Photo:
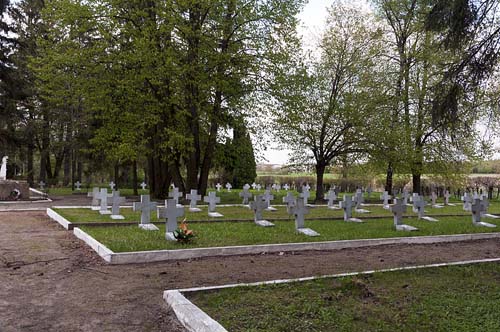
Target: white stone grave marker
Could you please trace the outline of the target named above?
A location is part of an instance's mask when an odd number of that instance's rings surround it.
[[[78,181],[74,183],[74,185],[77,191],[81,191],[81,185],[80,181]]]
[[[228,192],[231,192],[232,186],[229,182],[225,184],[227,185],[225,186]]]
[[[151,224],[151,212],[156,210],[157,206],[157,202],[150,202],[150,195],[141,195],[141,202],[133,202],[133,212],[141,211],[141,220],[139,226],[142,229],[150,231],[155,231],[160,229],[153,224]]]
[[[337,199],[337,195],[333,189],[330,189],[325,199],[328,200],[327,206],[328,204],[328,209],[338,210],[340,207],[335,206],[335,202]]]
[[[175,199],[168,199],[166,202],[166,207],[160,207],[157,212],[158,219],[166,219],[166,232],[165,236],[167,241],[176,241],[174,236],[174,232],[177,227],[177,218],[184,216],[184,207],[178,207]]]
[[[216,211],[216,204],[221,202],[221,198],[216,196],[216,192],[209,192],[208,196],[204,196],[204,202],[208,203],[208,216],[211,217],[223,217],[223,215],[217,212]]]
[[[391,197],[388,193],[387,191],[384,191],[382,195],[380,197],[381,200],[383,200],[383,208],[385,209],[389,209],[389,200]]]
[[[255,195],[254,198],[254,202],[253,200],[250,204],[250,208],[254,211],[254,221],[258,226],[265,227],[270,227],[274,226],[274,224],[268,221],[263,218],[262,213],[267,207],[267,203],[264,200],[262,195]]]
[[[250,185],[247,184],[243,186],[243,190],[239,193],[239,196],[243,198],[242,204],[244,205],[248,205],[249,203],[249,199],[252,198],[252,193],[249,192]]]
[[[109,184],[110,189],[113,191],[114,191],[114,190],[116,186],[116,185],[112,180]]]
[[[6,180],[7,172],[7,162],[9,157],[7,156],[3,156],[2,158],[2,162],[0,168],[0,180]],[[42,189],[43,191],[43,188]]]
[[[288,214],[292,214],[291,210],[293,206],[295,206],[296,199],[292,192],[287,192],[287,195],[282,198],[283,203],[287,204],[286,205],[287,212]]]
[[[217,191],[220,192],[220,191],[222,187],[223,186],[219,183],[217,183],[215,187],[216,187]]]
[[[100,206],[99,213],[102,215],[107,215],[111,214],[111,211],[108,210],[108,206],[107,199],[112,197],[112,194],[108,194],[106,188],[101,188],[100,192],[98,193],[97,198],[100,202]]]
[[[112,196],[112,204],[111,219],[117,220],[121,220],[125,219],[124,216],[120,215],[120,204],[124,203],[125,201],[125,197],[121,197],[119,191],[113,191]]]
[[[305,227],[305,221],[304,219],[305,215],[309,213],[309,209],[306,204],[305,206],[303,200],[299,198],[296,202],[295,206],[292,209],[292,214],[294,215],[295,219],[295,225],[296,231],[307,236],[319,236],[320,234],[313,230]]]
[[[344,211],[344,221],[351,222],[355,222],[359,223],[363,222],[362,220],[355,218],[352,217],[352,212],[353,204],[352,197],[349,195],[344,195],[343,200],[342,202],[341,200],[341,207]]]
[[[496,225],[484,222],[481,221],[481,217],[482,213],[486,212],[485,209],[485,205],[479,199],[475,199],[473,204],[471,205],[472,219],[474,225],[476,226],[480,226],[484,227],[493,228],[497,227]]]
[[[190,201],[190,205],[189,210],[191,212],[200,212],[201,210],[201,209],[197,207],[197,202],[200,201],[201,201],[201,195],[198,195],[198,193],[196,189],[192,189],[189,194],[186,195],[186,199]]]
[[[427,204],[424,197],[420,195],[419,199],[416,204],[417,205],[418,215],[418,219],[420,219],[433,222],[437,222],[438,220],[434,218],[427,216],[425,216],[425,207]]]
[[[266,190],[263,196],[263,198],[267,205],[266,210],[269,211],[276,211],[277,209],[271,206],[271,202],[274,198],[274,196],[272,195],[270,190]]]
[[[142,190],[145,190],[147,186],[147,184],[143,181],[140,185]]]
[[[176,187],[174,187],[172,191],[169,191],[169,198],[175,200],[176,204],[179,207],[183,206],[179,204],[179,197],[180,199],[183,195],[183,192],[180,192],[178,188]]]
[[[99,201],[97,198],[97,197],[99,194],[100,189],[97,187],[93,187],[93,188],[92,192],[88,192],[87,195],[87,197],[92,197],[91,210],[97,211],[100,210]]]
[[[406,212],[407,206],[406,204],[403,204],[403,200],[399,199],[395,199],[394,205],[391,208],[392,213],[393,211],[394,217],[394,225],[397,231],[417,231],[418,229],[412,226],[404,224],[402,223],[403,214]]]

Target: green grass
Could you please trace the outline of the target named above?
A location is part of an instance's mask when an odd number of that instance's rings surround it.
[[[500,220],[487,220],[499,227],[493,229],[474,226],[470,217],[442,217],[435,223],[419,220],[415,218],[408,219],[404,222],[420,229],[416,232],[402,232],[393,230],[393,220],[390,218],[366,220],[361,224],[329,220],[306,220],[306,226],[320,233],[319,237],[308,237],[295,232],[294,221],[275,221],[275,227],[267,228],[260,227],[251,222],[205,222],[188,224],[194,230],[197,236],[192,243],[184,245],[164,240],[165,225],[160,225],[160,232],[143,231],[137,225],[116,227],[98,226],[81,226],[83,230],[115,252],[144,251],[151,250],[233,246],[284,243],[310,242],[361,239],[456,234],[494,232],[500,232]]]
[[[92,187],[88,188],[81,188],[81,192],[76,190],[72,191],[70,187],[52,187],[45,190],[48,195],[63,196],[67,196],[75,194],[80,194],[85,195],[89,192],[92,192]],[[133,196],[133,189],[129,188],[121,188],[119,189],[121,196]],[[139,195],[149,194],[149,190],[145,190],[139,189],[138,192]],[[101,186],[101,188],[108,188],[108,191],[110,191],[108,186]]]
[[[230,331],[235,332],[241,331],[250,332],[264,331],[268,332],[347,331],[441,331],[496,332],[500,331],[500,263],[495,263],[436,268],[380,273],[355,277],[333,278],[304,282],[254,287],[242,287],[206,292],[188,293],[187,297]]]

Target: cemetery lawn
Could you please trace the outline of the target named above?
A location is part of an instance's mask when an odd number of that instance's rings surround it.
[[[165,224],[158,225],[161,231],[144,231],[136,225],[118,226],[80,226],[80,228],[115,252],[125,252],[170,249],[179,249],[269,244],[311,242],[362,239],[458,234],[496,232],[500,232],[500,219],[490,219],[486,221],[495,224],[497,228],[478,227],[473,225],[470,217],[441,217],[438,222],[419,221],[415,218],[405,219],[405,223],[417,227],[420,231],[412,232],[394,231],[392,218],[376,219],[366,219],[364,223],[349,223],[338,220],[306,220],[305,226],[311,228],[322,235],[315,237],[310,237],[296,233],[293,221],[274,221],[275,227],[266,228],[257,226],[252,222],[202,222],[189,224],[189,228],[195,232],[196,236],[195,240],[187,245],[165,240]]]
[[[187,297],[213,318],[230,331],[244,331],[249,332],[264,331],[268,332],[287,331],[466,331],[500,331],[500,263],[481,264],[378,273],[368,275],[338,278],[330,278],[311,281],[253,287],[242,287],[186,294]]]

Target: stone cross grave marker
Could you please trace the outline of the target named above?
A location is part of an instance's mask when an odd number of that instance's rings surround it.
[[[496,227],[496,225],[484,222],[481,221],[481,218],[482,214],[486,212],[485,210],[485,206],[481,201],[480,199],[475,199],[473,204],[471,205],[472,219],[474,225],[479,226],[494,228]]]
[[[428,216],[425,216],[425,206],[427,205],[427,201],[426,203],[424,196],[420,196],[419,199],[416,204],[417,205],[418,215],[418,219],[435,222],[439,220],[436,219]]]
[[[259,226],[266,227],[270,227],[274,226],[274,224],[268,221],[263,219],[262,212],[267,208],[267,204],[264,199],[262,195],[255,195],[254,198],[254,202],[253,200],[250,204],[250,208],[253,210],[254,214],[254,222]]]
[[[407,190],[404,190],[402,194],[402,204],[407,205],[408,205],[409,199],[409,194]]]
[[[362,189],[357,189],[354,199],[354,201],[356,204],[355,209],[357,213],[368,213],[371,211],[362,208],[362,204],[364,201]]]
[[[328,209],[339,209],[339,208],[335,206],[335,202],[337,199],[337,195],[333,189],[330,189],[328,193],[326,198],[324,198],[328,200],[327,206],[328,204]]]
[[[97,197],[100,191],[98,187],[93,187],[93,188],[92,192],[88,192],[87,195],[87,197],[91,197],[92,198],[91,209],[95,211],[100,210],[99,201]]]
[[[305,205],[308,205],[308,199],[310,196],[310,192],[308,188],[311,188],[307,186],[303,186],[302,188],[302,192],[299,195],[299,197],[303,199]]]
[[[0,180],[6,180],[7,172],[7,166],[8,156],[3,156],[2,158],[2,162],[0,168]]]
[[[287,184],[286,183],[283,187],[284,190],[288,191],[290,188],[291,187]]]
[[[467,192],[466,191],[462,197],[463,205],[463,210],[466,211],[473,211],[471,210],[472,206],[472,203],[473,201],[471,196],[470,193]]]
[[[281,188],[281,184],[276,184],[275,189],[277,192],[280,192]]]
[[[112,199],[112,204],[111,219],[117,220],[121,220],[125,219],[124,216],[120,215],[120,204],[124,203],[125,201],[125,197],[121,197],[119,191],[113,191],[111,199]]]
[[[296,201],[296,203],[292,209],[292,214],[294,215],[295,219],[295,225],[296,231],[307,236],[319,236],[320,234],[313,230],[305,227],[305,215],[309,213],[309,209],[300,198]]]
[[[274,190],[276,189],[276,185],[274,182],[271,186],[271,189]]]
[[[367,197],[370,198],[373,191],[371,186],[369,186],[366,191],[367,193]]]
[[[141,195],[141,202],[133,202],[133,212],[141,211],[141,220],[139,226],[141,229],[155,231],[160,229],[153,224],[151,224],[151,212],[156,210],[157,206],[157,202],[151,202],[150,195]]]
[[[243,198],[242,204],[244,205],[248,205],[249,203],[249,199],[252,198],[252,192],[251,194],[249,190],[250,186],[251,185],[245,184],[243,187],[243,189],[239,194],[240,197]]]
[[[274,198],[273,194],[272,196],[270,189],[266,190],[263,196],[263,198],[267,205],[266,210],[269,211],[276,211],[277,209],[271,206],[271,202]]]
[[[487,197],[488,196],[483,196],[483,198],[481,200],[481,204],[483,207],[483,211],[481,215],[483,217],[495,219],[499,219],[500,217],[492,214],[487,213],[490,205],[490,203]]]
[[[352,196],[350,195],[344,195],[343,200],[342,202],[341,200],[341,207],[344,211],[344,221],[351,222],[362,222],[362,220],[355,218],[352,217],[352,211],[353,205]]]
[[[436,207],[437,194],[433,191],[431,194],[431,205],[432,207]]]
[[[447,206],[455,206],[455,204],[449,203],[449,199],[451,196],[450,192],[447,189],[444,194],[444,205]]]
[[[147,186],[147,184],[143,181],[140,185],[143,191],[144,190],[145,190]]]
[[[227,185],[225,186],[229,193],[230,191],[231,193],[232,186],[229,182],[225,184]]]
[[[99,213],[102,215],[107,215],[111,214],[111,211],[108,210],[108,203],[107,199],[112,197],[112,194],[108,194],[106,188],[101,188],[99,194],[98,192],[97,198],[100,202],[100,206]]]
[[[209,195],[204,197],[204,202],[208,203],[208,216],[213,217],[223,217],[223,215],[217,212],[216,211],[216,204],[221,202],[221,198],[216,196],[216,192],[210,192],[207,194]]]
[[[253,190],[255,190],[257,186],[257,185],[254,181],[251,186]]]
[[[167,199],[165,207],[160,207],[157,212],[158,219],[166,219],[166,232],[165,236],[167,241],[176,241],[174,236],[174,232],[177,227],[177,218],[184,216],[184,207],[178,207],[175,199]]]
[[[219,183],[217,183],[215,187],[216,187],[217,191],[220,192],[220,191],[222,187],[223,186]]]
[[[380,197],[381,200],[383,200],[383,208],[385,209],[389,209],[389,200],[391,197],[388,193],[387,191],[384,191],[382,195]]]
[[[186,195],[186,199],[190,201],[190,205],[189,210],[191,212],[200,212],[201,210],[201,209],[197,207],[197,202],[200,201],[201,201],[201,195],[198,195],[198,193],[196,189],[192,189],[189,194]]]
[[[287,212],[288,214],[292,214],[291,210],[294,205],[295,205],[296,199],[292,192],[287,192],[287,195],[282,198],[283,203],[287,204],[286,205]]]
[[[403,223],[402,218],[403,220],[403,215],[406,211],[408,206],[404,203],[402,199],[395,199],[395,201],[391,209],[394,215],[394,225],[397,231],[414,231],[418,230],[417,228],[404,224]]]
[[[180,199],[183,195],[183,192],[180,192],[178,188],[176,187],[174,187],[172,191],[169,191],[169,198],[175,200],[177,206],[178,204],[179,206],[179,197]]]
[[[262,187],[261,184],[257,184],[256,187],[257,190],[260,191]]]
[[[40,191],[41,190],[43,191],[45,189],[46,183],[45,185],[44,181],[40,181],[39,184]]]
[[[418,202],[420,199],[420,195],[417,193],[413,193],[411,199],[413,204],[412,205],[412,210],[414,213],[418,213],[418,209],[417,204],[418,206]]]
[[[78,181],[74,183],[75,187],[77,191],[81,191],[81,185],[80,181]]]
[[[112,180],[109,184],[110,189],[113,191],[115,189],[116,185]]]

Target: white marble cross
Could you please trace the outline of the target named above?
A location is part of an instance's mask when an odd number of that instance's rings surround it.
[[[198,193],[196,189],[192,189],[189,194],[186,195],[186,199],[190,201],[190,206],[189,211],[192,212],[200,212],[201,210],[201,209],[197,207],[197,201],[200,201],[202,197]]]
[[[334,203],[337,199],[337,196],[334,190],[332,189],[330,189],[328,193],[326,198],[324,198],[328,200],[328,208],[331,209],[335,209],[335,207]]]
[[[109,184],[110,189],[113,191],[115,189],[116,185],[112,180]]]
[[[276,209],[275,208],[271,206],[271,202],[274,198],[275,197],[271,194],[270,190],[266,190],[263,196],[263,198],[267,205],[266,210],[271,211],[276,211]]]
[[[280,184],[276,184],[275,187],[275,189],[278,193],[281,189],[281,185]]]
[[[283,203],[287,204],[286,205],[287,211],[290,215],[292,207],[295,205],[296,199],[292,192],[287,192],[287,195],[282,198]]]
[[[320,234],[313,230],[305,227],[305,215],[309,213],[309,208],[304,204],[303,200],[299,198],[296,202],[294,206],[292,208],[292,214],[294,215],[295,219],[295,227],[296,231],[302,234],[309,236],[319,236]]]
[[[363,194],[361,189],[357,189],[356,194],[354,200],[354,201],[356,204],[356,209],[361,209],[361,205],[363,202]]]
[[[208,203],[208,215],[211,217],[223,217],[223,215],[215,211],[216,209],[216,204],[221,202],[221,198],[216,196],[216,192],[210,192],[207,194],[209,195],[204,197],[204,202]]]
[[[251,201],[250,206],[254,213],[254,219],[255,221],[259,221],[264,220],[262,214],[263,210],[267,208],[267,204],[264,199],[262,195],[257,195],[254,197],[254,201]]]
[[[141,221],[139,227],[146,230],[159,230],[155,225],[151,224],[151,212],[156,210],[157,206],[157,202],[150,202],[150,195],[141,195],[141,202],[133,202],[133,211],[141,211]]]
[[[247,205],[249,204],[249,200],[252,196],[252,192],[251,194],[249,191],[250,186],[247,183],[243,188],[243,189],[239,194],[239,196],[243,198],[242,204]]]
[[[444,194],[444,205],[447,206],[449,205],[449,199],[451,196],[449,191],[447,189]]]
[[[341,200],[341,207],[344,211],[344,221],[358,222],[362,222],[361,220],[356,218],[352,218],[352,211],[353,205],[352,196],[348,195],[344,195],[343,200],[342,202]]]
[[[418,213],[418,202],[420,199],[420,195],[417,193],[413,193],[412,198],[412,210],[414,213]]]
[[[431,198],[432,206],[435,206],[436,205],[437,195],[434,191],[431,194]]]
[[[7,156],[3,156],[2,158],[2,162],[0,168],[0,180],[6,180],[7,172],[7,162],[9,157]],[[42,189],[43,191],[43,188]]]
[[[225,186],[229,193],[230,192],[231,192],[232,187],[231,183],[227,182],[229,183],[226,183],[226,186]]]
[[[471,206],[473,224],[477,226],[480,226],[492,228],[498,227],[494,224],[491,224],[486,222],[482,222],[481,219],[482,216],[491,216],[486,214],[487,210],[487,207],[484,202],[479,199],[475,199],[473,204]]]
[[[463,210],[466,211],[472,211],[471,209],[472,205],[472,201],[473,201],[469,193],[467,192],[466,191],[462,197],[463,205]]]
[[[42,181],[40,181],[39,184],[40,191],[41,189],[43,191],[45,187],[46,184]]]
[[[145,190],[147,186],[147,184],[143,181],[140,185],[143,191],[144,190]]]
[[[76,181],[74,185],[75,185],[77,191],[81,191],[81,185],[80,181]]]
[[[402,223],[403,213],[405,213],[407,208],[407,204],[404,204],[403,200],[399,199],[394,199],[394,204],[391,208],[392,213],[393,211],[394,217],[394,225],[397,231],[417,231],[418,229],[412,226],[407,225]]]
[[[407,190],[404,190],[402,194],[402,204],[407,205],[408,203],[409,198],[409,194]]]
[[[100,190],[99,189],[98,187],[93,187],[93,188],[92,192],[88,192],[87,195],[87,197],[91,197],[92,198],[91,209],[94,210],[98,210],[100,209],[99,205],[99,201],[97,198],[98,195]]]
[[[384,191],[382,195],[380,197],[381,200],[383,200],[383,208],[385,209],[389,209],[389,203],[388,201],[391,197],[388,193],[387,191]]]
[[[418,218],[421,219],[425,216],[425,207],[427,204],[423,196],[420,196],[419,199],[416,204],[417,209],[418,213]]]
[[[262,187],[261,184],[257,184],[256,187],[257,190],[260,191]]]
[[[223,186],[219,183],[217,183],[215,187],[216,187],[217,191],[220,191],[222,187]]]
[[[118,191],[113,191],[112,196],[112,204],[111,219],[118,220],[123,220],[125,216],[120,215],[120,204],[124,203],[125,201],[125,197],[120,197],[120,192]]]
[[[174,187],[172,191],[169,191],[169,198],[173,198],[171,199],[175,200],[176,204],[179,204],[179,198],[183,196],[183,193],[178,191],[180,190],[176,187]]]
[[[158,219],[166,219],[166,233],[165,235],[167,240],[172,241],[176,241],[174,236],[174,232],[177,227],[177,218],[184,216],[184,207],[178,207],[175,199],[167,199],[166,202],[166,207],[160,207],[157,212]]]
[[[99,213],[103,215],[111,214],[111,213],[108,209],[107,199],[113,196],[111,195],[113,194],[108,194],[106,188],[101,188],[100,192],[98,193],[97,198],[100,202],[100,206]]]
[[[283,187],[284,190],[288,191],[290,188],[291,187],[287,184],[286,183]]]
[[[371,186],[369,186],[366,191],[367,193],[368,198],[370,198],[371,194],[373,190],[372,190]]]
[[[253,190],[255,190],[257,186],[257,185],[254,181],[251,186]]]
[[[302,191],[303,192],[299,194],[299,197],[303,199],[304,200],[304,204],[307,205],[308,203],[308,198],[310,197],[310,193],[308,188],[307,186],[303,186]]]

